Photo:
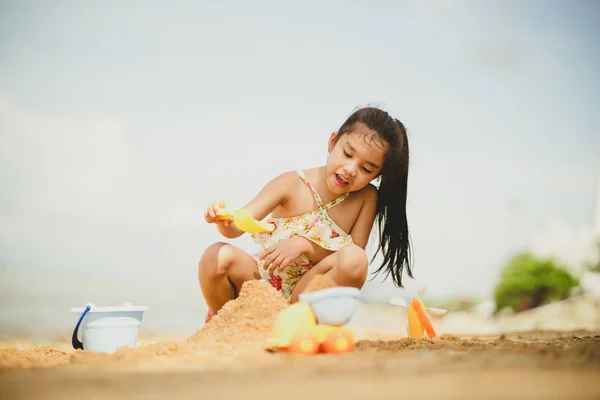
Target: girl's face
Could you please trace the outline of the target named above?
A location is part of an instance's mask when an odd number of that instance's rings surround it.
[[[337,133],[332,133],[329,142],[330,154],[326,166],[327,187],[334,193],[339,194],[361,190],[377,177],[381,170],[387,149],[387,143],[381,141],[376,133],[363,126],[353,132],[345,134],[336,141]]]

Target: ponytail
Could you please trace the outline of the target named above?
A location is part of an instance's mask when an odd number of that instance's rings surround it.
[[[373,261],[381,249],[384,258],[382,264],[373,274],[377,275],[385,270],[387,278],[390,274],[395,285],[402,287],[402,275],[405,270],[409,278],[414,278],[412,273],[410,241],[406,209],[408,181],[409,151],[408,140],[404,126],[399,120],[395,119],[396,124],[400,130],[399,151],[393,163],[385,168],[381,177],[376,208],[376,222],[379,233],[379,245],[373,259]]]
[[[385,270],[387,276],[391,275],[395,285],[402,288],[402,275],[405,269],[408,276],[412,278],[410,242],[406,210],[407,182],[408,174],[404,175],[396,179],[390,180],[382,177],[379,187],[377,206],[376,222],[379,233],[379,246],[373,258],[381,251],[384,258],[382,264],[373,274],[377,275]]]

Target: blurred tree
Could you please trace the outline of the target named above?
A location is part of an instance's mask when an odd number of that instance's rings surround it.
[[[564,267],[551,259],[543,259],[537,258],[525,252],[514,257],[503,270],[494,294],[496,304],[498,310],[508,307],[515,311],[521,311],[549,303],[554,300],[561,300],[567,298],[571,288],[579,285],[578,279],[570,274]]]

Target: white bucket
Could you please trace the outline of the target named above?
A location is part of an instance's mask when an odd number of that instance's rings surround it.
[[[133,306],[129,303],[125,303],[121,306],[111,307],[97,307],[93,303],[89,303],[86,307],[80,308],[72,308],[71,311],[75,313],[81,314],[73,333],[72,342],[74,348],[90,351],[113,353],[119,348],[124,346],[132,348],[136,347],[144,311],[149,309],[145,306]],[[81,341],[78,340],[78,330],[81,330]]]

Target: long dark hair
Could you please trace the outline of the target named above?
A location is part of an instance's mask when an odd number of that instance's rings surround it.
[[[402,288],[402,274],[405,269],[408,276],[412,278],[410,241],[408,227],[406,208],[409,162],[409,148],[406,130],[402,122],[392,117],[389,113],[377,108],[368,107],[357,110],[351,115],[339,129],[337,138],[354,132],[357,124],[363,124],[371,130],[377,133],[377,137],[389,145],[379,177],[378,198],[376,208],[376,222],[379,233],[379,244],[372,260],[372,262],[381,250],[384,258],[381,266],[374,272],[375,276],[384,271],[388,277],[391,273],[394,284]]]

